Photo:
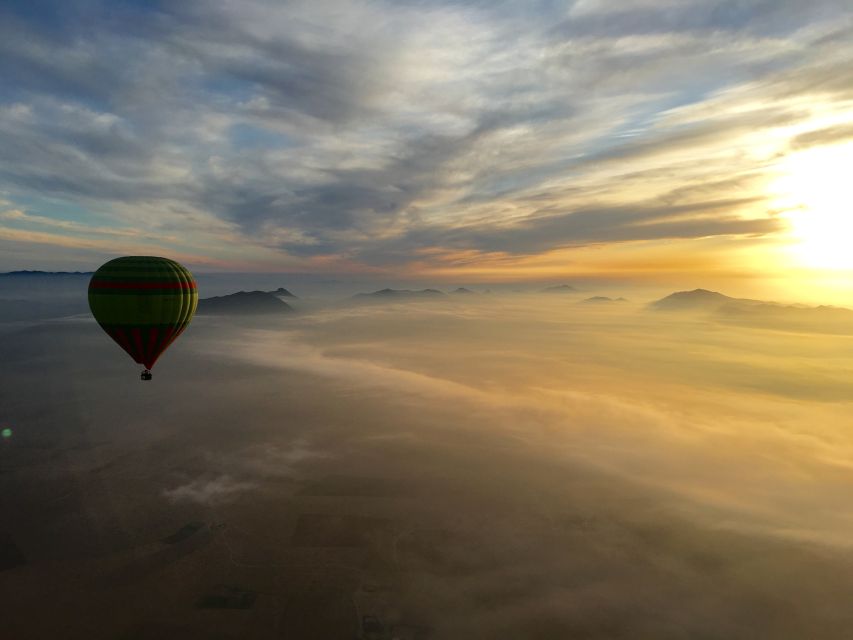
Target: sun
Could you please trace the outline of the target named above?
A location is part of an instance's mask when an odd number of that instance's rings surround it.
[[[853,143],[823,146],[794,153],[786,157],[781,163],[778,177],[770,188],[777,198],[776,203],[790,226],[792,258],[804,266],[825,269],[842,270],[853,269]]]

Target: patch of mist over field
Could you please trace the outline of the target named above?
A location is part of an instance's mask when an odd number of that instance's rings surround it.
[[[849,543],[853,529],[853,439],[848,432],[853,410],[853,332],[831,334],[738,326],[707,314],[652,312],[637,291],[621,290],[631,303],[584,304],[593,291],[562,295],[503,292],[396,303],[350,302],[311,306],[275,319],[199,317],[156,366],[151,383],[140,383],[136,366],[85,317],[16,326],[0,335],[0,422],[15,432],[1,443],[0,540],[0,588],[9,604],[6,624],[16,638],[43,637],[70,629],[87,637],[364,638],[364,617],[374,617],[400,638],[847,638],[853,619],[848,600],[853,588]],[[255,594],[251,611],[208,611],[197,603],[221,591]],[[287,280],[247,288],[300,290]]]
[[[526,296],[520,300],[452,301],[341,309],[305,316],[288,323],[285,333],[275,328],[249,330],[227,344],[233,357],[261,365],[331,377],[364,387],[379,387],[429,403],[464,403],[478,408],[464,420],[489,433],[497,430],[554,455],[570,457],[682,498],[719,525],[752,528],[843,543],[853,539],[853,513],[845,506],[853,486],[853,439],[847,431],[853,412],[853,334],[840,336],[772,331],[718,324],[699,315],[675,315],[649,311],[637,305],[617,304],[591,308],[572,300],[555,301],[545,296]]]

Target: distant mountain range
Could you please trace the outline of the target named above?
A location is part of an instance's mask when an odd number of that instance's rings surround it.
[[[547,287],[541,290],[544,293],[568,293],[577,292],[577,289],[575,287],[565,284]]]
[[[720,293],[703,289],[694,289],[696,290],[675,292],[664,298],[650,304],[653,309],[660,310],[715,310],[727,304],[736,303],[745,305],[762,304],[761,301],[733,298]]]
[[[94,271],[81,272],[77,271],[73,272],[60,271],[56,272],[51,271],[31,270],[18,270],[14,271],[0,273],[0,277],[22,277],[45,276],[90,276],[94,274]],[[284,287],[280,287],[273,291],[266,292],[277,296],[298,298],[291,292]]]
[[[31,270],[23,270],[19,271],[15,271],[0,273],[0,277],[22,277],[45,276],[90,276],[95,272],[55,272]]]
[[[701,312],[719,321],[735,324],[777,329],[842,334],[853,334],[853,310],[844,308],[823,305],[815,307],[803,305],[788,305],[780,303],[749,299],[730,297],[720,293],[701,289],[677,292],[650,304],[651,309],[659,311]]]
[[[91,272],[55,272],[27,270],[0,273],[0,322],[23,321],[36,321],[88,313],[88,300],[86,292]]]
[[[290,297],[295,299],[299,298],[283,287],[279,287],[277,290],[266,292],[276,296],[283,297]]]
[[[276,314],[292,312],[293,308],[277,296],[284,294],[260,291],[240,292],[228,295],[201,299],[196,313],[200,315],[249,315]]]
[[[689,291],[679,291],[648,304],[649,309],[658,312],[691,312],[719,322],[772,329],[853,335],[853,310],[830,306],[791,305],[761,300],[731,297],[718,292],[700,288]],[[0,294],[0,322],[37,320],[89,313],[85,289],[90,272],[56,272],[25,270],[0,274],[3,284]],[[201,315],[260,315],[288,313],[295,309],[281,298],[298,299],[293,293],[283,287],[270,291],[245,291],[200,300],[197,313]],[[356,294],[351,299],[365,301],[439,300],[448,297],[443,291],[429,288],[418,290],[384,288],[377,291]],[[626,302],[624,298],[593,296],[580,301],[584,304],[603,305]],[[574,287],[564,284],[546,288],[541,292],[556,293],[572,293],[577,291]],[[478,294],[468,288],[459,287],[449,293],[453,295],[473,296]]]
[[[614,298],[607,297],[603,296],[593,296],[582,301],[583,303],[588,304],[605,304],[619,302],[628,302],[624,297]]]
[[[445,296],[444,292],[434,289],[412,290],[398,290],[387,288],[378,291],[367,293],[361,293],[357,294],[352,298],[361,299],[394,299],[433,298]]]
[[[76,299],[63,298],[51,301],[37,300],[5,299],[0,299],[0,322],[25,321],[32,321],[64,317],[89,313],[88,301],[86,297],[81,296]]]

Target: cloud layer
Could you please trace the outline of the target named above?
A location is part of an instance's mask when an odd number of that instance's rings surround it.
[[[0,238],[76,247],[85,235],[105,238],[88,249],[97,254],[149,247],[171,251],[193,262],[298,268],[393,268],[437,251],[470,252],[469,256],[528,256],[580,245],[644,240],[773,235],[784,228],[766,201],[762,179],[780,153],[850,134],[842,112],[853,97],[853,78],[849,66],[853,28],[841,2],[645,2],[624,6],[592,1],[519,3],[252,2],[183,3],[152,8],[138,3],[12,3],[3,10],[0,31],[0,188],[11,209],[26,214],[0,220]],[[57,230],[65,239],[23,235]]]
[[[652,311],[635,303],[588,305],[579,293],[451,296],[428,302],[332,305],[247,329],[247,323],[200,317],[160,362],[152,383],[140,383],[136,368],[91,319],[6,324],[0,346],[0,407],[15,436],[2,443],[3,558],[26,561],[0,573],[0,589],[9,596],[5,626],[14,637],[64,637],[245,637],[247,626],[273,637],[352,637],[364,616],[377,616],[384,622],[431,629],[434,638],[755,638],[757,629],[776,639],[845,638],[850,628],[853,441],[850,436],[853,358],[849,335],[762,325],[711,314]],[[254,607],[230,619],[196,609],[199,599],[224,590],[257,593]],[[638,290],[622,290],[632,301],[643,299]],[[45,599],[46,587],[64,595]]]

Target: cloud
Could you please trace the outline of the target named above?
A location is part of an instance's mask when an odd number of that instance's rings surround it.
[[[440,227],[415,233],[407,244],[401,243],[401,252],[423,246],[430,246],[512,254],[533,254],[559,248],[611,242],[675,238],[695,238],[724,235],[763,235],[779,230],[782,225],[776,220],[765,218],[744,219],[730,212],[751,202],[746,199],[667,206],[602,207],[575,211],[525,220],[514,225],[478,228],[445,229]],[[690,217],[678,219],[686,213]]]
[[[239,494],[255,488],[255,484],[247,482],[236,481],[227,475],[221,475],[212,479],[200,478],[175,488],[163,491],[163,495],[171,502],[192,502],[204,505],[213,505],[233,500]]]
[[[791,143],[792,148],[799,150],[815,146],[835,144],[847,141],[853,138],[853,124],[842,124],[811,131],[799,135],[794,138]]]
[[[239,452],[238,456],[228,456],[228,460],[223,462],[236,465],[242,473],[259,479],[280,478],[292,478],[300,476],[300,469],[307,462],[314,462],[328,458],[333,457],[333,453],[319,448],[313,445],[305,438],[299,438],[289,443],[265,443],[261,445],[247,448]]]
[[[765,170],[788,140],[767,147],[768,135],[837,107],[853,89],[848,61],[850,26],[839,19],[839,2],[676,3],[646,2],[626,7],[594,2],[516,6],[449,2],[252,2],[183,3],[152,8],[122,6],[109,12],[98,2],[55,7],[57,17],[7,8],[0,29],[0,81],[9,89],[0,109],[0,179],[15,207],[42,218],[53,217],[57,202],[169,238],[176,235],[217,259],[256,259],[310,267],[331,257],[368,266],[406,265],[415,251],[447,240],[454,249],[476,251],[498,248],[512,255],[596,242],[772,234],[780,229],[762,208],[760,190],[740,196],[755,198],[748,222],[721,209],[717,222],[706,220],[702,201],[679,222],[662,222],[655,198],[702,180],[735,181]],[[631,175],[658,169],[657,193],[624,188]]]
[[[37,226],[59,229],[69,232],[81,234],[89,234],[126,237],[137,239],[156,239],[160,241],[174,241],[176,237],[149,234],[140,229],[126,228],[111,226],[96,226],[88,225],[72,220],[59,219],[46,216],[34,215],[18,209],[10,209],[0,212],[0,222],[4,221],[22,225]]]

